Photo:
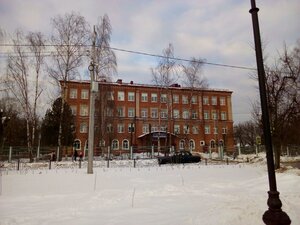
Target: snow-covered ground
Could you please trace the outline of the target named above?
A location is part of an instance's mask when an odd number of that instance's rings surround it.
[[[225,164],[205,164],[204,160],[199,164],[175,165],[166,165],[159,167],[155,160],[140,160],[137,164],[137,168],[133,168],[133,161],[111,161],[110,168],[106,168],[106,162],[95,163],[94,174],[87,174],[85,162],[80,170],[77,164],[70,162],[57,164],[53,164],[50,171],[47,163],[23,165],[19,172],[6,165],[2,169],[0,179],[0,225],[122,225],[210,225],[251,225],[263,224],[262,215],[267,209],[267,191],[269,190],[266,164],[264,159],[253,157],[254,163]],[[293,225],[300,224],[300,170],[290,168],[277,173],[277,185],[283,205],[282,209],[290,216]]]

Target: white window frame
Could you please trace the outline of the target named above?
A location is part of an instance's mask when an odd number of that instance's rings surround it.
[[[179,124],[175,124],[174,127],[174,133],[176,134],[180,134],[180,125]]]
[[[124,91],[118,91],[118,101],[124,101],[125,99],[125,95]]]
[[[117,124],[117,132],[120,133],[124,133],[125,131],[125,126],[122,122],[122,124]]]
[[[177,118],[176,119],[180,118],[180,111],[178,109],[174,109],[173,112],[173,118]]]
[[[133,102],[135,101],[135,93],[133,92],[128,92],[128,101]]]
[[[225,106],[226,104],[226,98],[224,97],[220,97],[220,104],[221,106]]]
[[[141,117],[144,118],[148,118],[148,108],[142,108],[141,111]]]
[[[208,115],[210,115],[209,112],[210,111],[205,110],[204,113],[204,120],[209,120],[210,118],[210,116]]]
[[[88,133],[88,126],[86,122],[82,122],[81,124],[80,122],[80,133]]]
[[[193,95],[191,99],[191,103],[193,104],[197,104],[197,96],[195,95]]]
[[[129,150],[129,140],[125,139],[122,141],[122,149],[127,150]]]
[[[158,118],[158,108],[151,108],[151,118]]]
[[[157,93],[151,93],[151,102],[157,102]]]
[[[209,105],[209,97],[208,96],[204,96],[203,99],[203,105]]]
[[[77,91],[78,93],[77,89],[73,88],[71,88],[69,94],[69,98],[72,99],[77,99]]]
[[[75,105],[71,105],[70,108],[72,112],[72,115],[76,116],[77,114],[77,106]]]
[[[189,100],[188,102],[188,96],[184,95],[182,95],[182,104],[188,104]]]
[[[225,111],[222,111],[221,114],[221,120],[227,120],[227,116]]]
[[[185,148],[185,140],[183,139],[182,138],[179,142],[179,149],[182,150]]]
[[[183,110],[182,114],[182,118],[185,119],[189,119],[189,110],[185,110],[187,109]]]
[[[117,139],[113,139],[115,140],[112,140],[112,147],[111,145],[112,149],[113,150],[118,150],[119,148],[119,141]]]
[[[128,108],[128,117],[133,118],[131,117],[135,117],[135,108]]]
[[[141,93],[141,102],[148,102],[148,93]]]
[[[81,92],[81,99],[89,99],[89,90],[87,89],[82,89]]]
[[[205,133],[206,134],[210,134],[210,125],[205,125],[204,129]]]
[[[120,117],[125,117],[125,114],[124,107],[117,107],[117,116]]]
[[[212,105],[217,105],[217,96],[213,96],[212,95],[211,100]]]
[[[167,109],[161,109],[161,113],[160,111],[161,117],[162,119],[166,119],[168,117],[168,113]]]
[[[174,103],[178,104],[179,102],[179,95],[178,94],[174,94],[173,97],[173,103]]]
[[[167,94],[161,94],[160,99],[161,103],[167,103]]]
[[[82,104],[81,106],[80,104],[80,116],[89,116],[89,109],[88,105],[86,105]]]

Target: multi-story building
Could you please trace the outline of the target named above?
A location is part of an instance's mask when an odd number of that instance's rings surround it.
[[[198,152],[208,151],[209,147],[212,151],[217,151],[218,146],[223,146],[226,151],[233,151],[233,126],[231,96],[233,92],[226,90],[221,90],[188,88],[175,84],[168,87],[160,87],[152,85],[144,85],[131,83],[123,83],[120,79],[115,83],[103,81],[98,83],[98,90],[95,106],[95,139],[94,143],[95,149],[95,155],[106,153],[109,145],[112,153],[116,154],[125,153],[129,153],[130,147],[133,146],[135,151],[149,151],[154,145],[155,151],[170,151],[186,150]],[[66,90],[65,97],[66,101],[70,106],[75,117],[76,135],[74,146],[77,150],[83,151],[87,149],[88,141],[90,82],[86,81],[71,81],[66,83]]]

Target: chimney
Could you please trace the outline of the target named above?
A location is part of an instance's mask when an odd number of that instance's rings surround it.
[[[118,79],[117,82],[118,84],[122,84],[122,79]]]
[[[131,86],[133,83],[133,81],[130,81]]]

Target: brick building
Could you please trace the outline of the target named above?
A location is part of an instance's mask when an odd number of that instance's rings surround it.
[[[103,81],[99,82],[98,90],[95,106],[95,139],[94,143],[95,149],[94,155],[106,154],[109,145],[111,148],[111,153],[116,154],[128,153],[132,145],[135,152],[149,151],[153,145],[156,151],[167,152],[171,151],[186,150],[197,152],[207,151],[209,148],[213,151],[217,151],[218,146],[224,146],[225,151],[232,151],[233,147],[233,126],[231,96],[233,92],[226,90],[198,89],[186,88],[176,84],[164,88],[152,85],[144,85],[131,83],[123,83],[120,79],[114,83]],[[65,98],[75,116],[76,138],[74,146],[77,150],[83,151],[87,149],[88,141],[89,107],[89,98],[90,82],[86,81],[71,81],[66,83],[66,89]]]

